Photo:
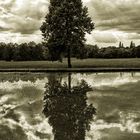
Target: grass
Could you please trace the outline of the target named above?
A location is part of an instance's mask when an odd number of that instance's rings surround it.
[[[140,68],[140,58],[130,59],[88,59],[80,60],[72,58],[72,67],[75,68]],[[67,61],[68,60],[64,59],[63,63],[59,62],[43,61],[30,61],[12,62],[0,61],[0,69],[19,69],[17,68],[24,69],[39,69],[56,68],[67,68]]]

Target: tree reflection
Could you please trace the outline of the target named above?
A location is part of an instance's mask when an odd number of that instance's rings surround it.
[[[68,84],[66,83],[62,84],[61,80],[63,79],[61,78],[56,78],[56,76],[55,75],[51,75],[48,79],[48,83],[46,85],[46,89],[44,99],[44,108],[43,113],[44,113],[47,118],[48,116],[49,124],[53,127],[54,139],[55,140],[83,140],[85,139],[86,131],[90,129],[90,122],[93,118],[93,114],[95,114],[95,109],[92,105],[88,105],[86,100],[87,100],[86,92],[87,94],[87,92],[92,90],[88,84],[84,81],[80,81],[78,85],[71,87],[71,74],[69,74],[68,77]]]

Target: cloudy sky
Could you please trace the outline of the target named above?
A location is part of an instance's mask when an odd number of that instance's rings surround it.
[[[94,44],[98,44],[99,46],[103,46],[114,45],[118,46],[118,42],[120,41],[124,42],[125,45],[129,45],[132,39],[136,44],[140,44],[140,0],[83,0],[84,5],[86,5],[89,9],[89,14],[93,20],[95,24],[95,28],[91,35],[86,35],[87,43]],[[27,41],[28,42],[30,41],[41,42],[42,38],[39,28],[40,27],[44,17],[48,11],[47,10],[49,4],[49,0],[0,0],[0,42],[14,42],[19,43]]]

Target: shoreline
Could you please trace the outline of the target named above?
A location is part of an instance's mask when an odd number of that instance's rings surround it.
[[[14,61],[10,62],[4,61],[0,61],[0,72],[32,72],[36,73],[43,72],[81,72],[140,72],[140,58],[132,59],[85,59],[81,60],[73,58],[72,59],[72,68],[67,68],[67,61],[68,60],[64,59],[63,63],[57,61],[53,62],[49,61]]]
[[[24,72],[39,73],[46,73],[51,72],[53,73],[58,72],[62,73],[60,72],[66,72],[64,73],[71,72],[140,72],[140,68],[45,68],[41,69],[37,68],[39,69],[35,68],[14,68],[16,69],[10,68],[3,68],[5,69],[0,69],[0,72]]]

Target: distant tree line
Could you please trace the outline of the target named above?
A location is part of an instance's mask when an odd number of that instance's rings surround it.
[[[136,46],[135,43],[134,44],[131,40],[130,46],[124,47],[123,43],[120,42],[118,47],[114,46],[111,46],[99,48],[97,45],[85,45],[82,49],[78,50],[73,49],[72,52],[72,56],[75,57],[82,59],[87,58],[107,58],[105,59],[114,58],[140,58],[140,45]]]
[[[7,43],[9,44],[4,43],[0,43],[0,60],[13,61],[33,61],[48,60],[52,60],[49,54],[49,52],[48,45],[45,43],[40,43],[36,44],[35,42],[30,42],[28,43],[17,44],[15,43]],[[96,45],[85,45],[84,47],[80,48],[76,47],[72,47],[71,54],[72,57],[75,57],[80,59],[91,58],[132,58],[140,58],[140,45],[136,46],[135,45],[133,42],[131,42],[129,47],[124,47],[123,43],[119,42],[119,47],[112,46],[100,48]],[[54,53],[54,57],[53,61],[58,60],[56,52]],[[67,57],[67,53],[66,55],[65,53],[63,57]]]
[[[48,58],[47,59],[48,54],[47,47],[44,46],[47,46],[43,43],[36,44],[35,42],[31,42],[29,43],[24,43],[20,44],[12,43],[5,44],[7,43],[0,43],[0,60],[13,61],[28,61],[35,60],[33,61],[38,60],[47,60]]]

